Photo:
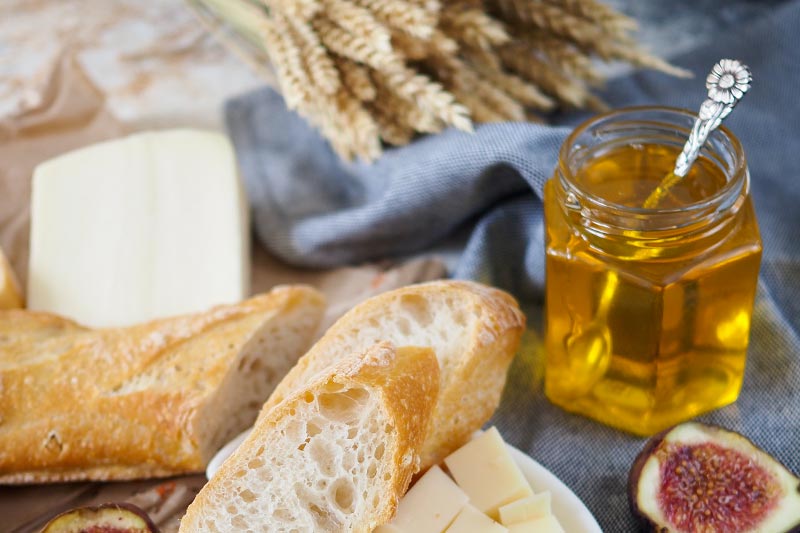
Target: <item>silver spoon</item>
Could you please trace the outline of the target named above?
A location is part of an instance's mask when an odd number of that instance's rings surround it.
[[[731,112],[751,86],[752,76],[748,67],[737,60],[723,59],[716,63],[706,78],[706,87],[708,91],[708,98],[701,104],[697,119],[681,153],[678,157],[673,172],[664,178],[657,188],[652,192],[643,204],[643,208],[654,208],[670,188],[688,173],[712,131],[714,131]]]
[[[567,361],[572,380],[571,385],[574,394],[586,394],[605,374],[611,359],[612,341],[607,321],[609,312],[619,283],[619,274],[613,270],[609,270],[605,275],[605,280],[599,296],[599,303],[593,318],[588,324],[581,324],[579,329],[568,336],[565,343]],[[573,324],[573,328],[579,324]]]

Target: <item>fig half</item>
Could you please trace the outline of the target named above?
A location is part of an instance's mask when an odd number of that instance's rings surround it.
[[[40,533],[158,533],[158,529],[143,510],[131,504],[125,503],[109,503],[94,507],[82,507],[73,509],[60,514],[51,520]]]
[[[774,459],[740,434],[717,427],[691,422],[679,425],[652,438],[634,461],[629,478],[629,500],[632,512],[639,517],[650,530],[665,533],[800,533],[800,480]]]

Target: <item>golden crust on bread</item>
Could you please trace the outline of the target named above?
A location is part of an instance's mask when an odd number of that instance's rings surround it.
[[[249,424],[273,386],[303,352],[323,313],[323,297],[310,287],[282,287],[235,305],[219,306],[207,312],[153,321],[135,327],[91,330],[52,314],[16,310],[0,311],[0,483],[23,483],[53,481],[133,479],[201,471],[218,447]],[[292,331],[277,340],[275,332]]]
[[[403,347],[395,349],[390,343],[372,345],[365,353],[346,356],[296,389],[261,417],[250,434],[197,496],[181,520],[180,532],[247,530],[266,531],[370,532],[393,517],[398,503],[419,467],[419,452],[425,440],[439,386],[439,365],[430,348]],[[321,408],[325,396],[336,396],[346,402],[355,389],[361,391],[369,398],[351,406],[354,416],[336,416],[326,419]],[[342,470],[329,473],[334,482],[318,471],[314,478],[305,478],[301,471],[306,464],[319,461],[314,450],[326,449],[341,461],[332,466]],[[338,482],[351,477],[362,485],[355,491],[351,509],[341,509],[326,492]],[[348,453],[355,467],[352,471],[342,466]],[[319,430],[320,420],[326,420],[320,427],[337,427],[341,439],[333,439],[337,429]],[[368,463],[373,463],[372,475],[354,472],[360,467],[369,472]],[[367,423],[379,419],[376,430],[364,430],[376,426]],[[370,453],[369,448],[381,451],[380,455]],[[316,428],[312,434],[306,429],[312,425]],[[322,493],[317,494],[314,489],[321,486]],[[287,429],[299,425],[302,429]]]
[[[448,280],[412,285],[375,296],[355,307],[336,322],[283,379],[264,406],[261,417],[294,390],[303,386],[310,377],[337,361],[347,350],[361,351],[378,341],[389,341],[398,346],[408,345],[429,346],[435,351],[440,364],[441,382],[439,398],[434,412],[431,431],[422,452],[422,469],[440,462],[446,456],[469,440],[472,434],[489,420],[499,404],[508,369],[518,348],[525,325],[525,317],[513,297],[503,291],[473,282]],[[446,314],[452,319],[451,338],[436,338],[426,341],[415,339],[426,336],[432,329],[443,328],[436,323],[438,313]]]
[[[13,309],[23,307],[25,302],[19,282],[11,266],[3,252],[2,248],[0,248],[0,309]]]

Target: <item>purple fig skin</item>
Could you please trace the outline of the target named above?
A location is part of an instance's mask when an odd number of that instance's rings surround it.
[[[678,424],[651,437],[636,457],[629,472],[628,481],[628,496],[629,506],[634,517],[639,521],[642,531],[648,531],[656,533],[671,533],[669,528],[656,523],[639,508],[637,495],[639,482],[642,471],[647,461],[660,446],[670,433],[683,424]],[[697,422],[690,423],[729,433],[735,433],[745,440],[756,449],[761,450],[754,442],[745,436],[717,425]],[[782,533],[800,533],[800,523],[799,523]],[[771,456],[772,461],[784,468],[787,467]],[[796,492],[800,495],[800,482],[795,488]]]
[[[50,533],[50,527],[59,519],[63,516],[84,511],[92,513],[96,513],[106,509],[124,510],[134,514],[142,520],[150,533],[160,533],[159,529],[152,521],[147,513],[140,508],[132,504],[126,502],[116,503],[110,502],[95,506],[86,506],[74,508],[61,513],[51,519],[44,527],[40,533]]]
[[[662,528],[652,521],[645,513],[641,512],[637,499],[639,479],[643,468],[646,462],[652,454],[661,444],[666,436],[675,426],[655,435],[648,440],[644,447],[636,457],[629,472],[628,481],[628,496],[629,506],[633,514],[638,520],[643,531],[649,531],[661,533],[668,533],[668,529]]]

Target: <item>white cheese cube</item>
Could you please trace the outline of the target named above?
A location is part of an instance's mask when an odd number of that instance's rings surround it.
[[[549,515],[549,516],[534,520],[519,523],[508,526],[509,533],[564,533],[563,529],[557,520],[553,515]]]
[[[511,456],[502,438],[496,428],[492,427],[446,458],[445,463],[457,483],[468,495],[471,503],[479,510],[493,518],[497,518],[500,507],[519,499],[534,495],[532,489]]]
[[[415,483],[398,504],[397,514],[391,524],[404,533],[442,533],[468,502],[468,496],[437,466],[433,466]]]
[[[451,525],[447,528],[446,533],[508,533],[507,528],[494,521],[471,505],[466,505],[457,516]]]
[[[249,288],[249,239],[246,198],[237,172],[232,146],[225,136],[217,133],[192,130],[172,130],[139,134],[74,151],[41,164],[34,171],[32,197],[31,245],[28,290],[29,308],[58,313],[90,326],[123,326],[155,318],[203,310],[213,305],[238,301],[247,296]]]
[[[0,248],[0,309],[10,309],[22,307],[24,302],[18,282],[14,273],[6,257]]]
[[[532,520],[545,517],[551,514],[551,497],[549,492],[544,492],[512,502],[499,508],[499,515],[501,523],[507,526],[513,524]]]

